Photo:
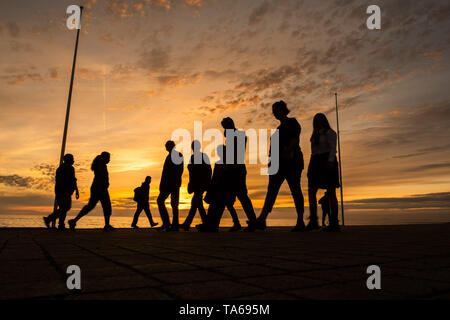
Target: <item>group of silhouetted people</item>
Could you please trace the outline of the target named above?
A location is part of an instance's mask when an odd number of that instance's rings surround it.
[[[198,210],[202,223],[195,227],[201,232],[217,232],[225,209],[229,211],[233,221],[233,226],[229,231],[238,231],[242,229],[234,204],[238,198],[247,217],[247,226],[243,231],[252,232],[265,229],[268,216],[271,212],[282,184],[286,179],[293,198],[297,214],[297,222],[293,232],[302,232],[320,229],[318,220],[316,195],[319,189],[326,189],[325,196],[318,201],[322,205],[324,231],[335,232],[339,231],[338,208],[336,189],[340,187],[336,154],[337,136],[335,131],[331,128],[325,115],[320,113],[315,116],[313,122],[313,133],[311,137],[311,157],[307,173],[310,215],[308,226],[304,224],[304,199],[300,182],[304,164],[303,154],[300,147],[301,126],[295,118],[288,117],[289,111],[285,102],[279,101],[272,106],[274,116],[280,123],[277,133],[279,138],[279,170],[274,174],[269,176],[268,188],[263,208],[257,219],[252,202],[248,195],[246,179],[247,173],[245,162],[247,139],[245,132],[237,129],[232,118],[224,118],[221,124],[225,132],[225,145],[220,145],[217,149],[218,160],[212,169],[209,157],[201,151],[202,147],[199,141],[192,142],[192,155],[188,164],[189,178],[188,193],[192,195],[191,208],[184,222],[179,224],[179,197],[184,167],[184,159],[182,154],[175,150],[175,143],[169,140],[165,146],[168,153],[163,168],[157,201],[162,223],[158,229],[175,232],[181,230],[189,230]],[[92,210],[100,200],[104,214],[106,231],[114,230],[110,223],[111,211],[111,203],[108,190],[109,184],[107,165],[110,160],[110,153],[104,152],[93,160],[91,168],[95,175],[91,188],[91,198],[74,219],[67,221],[71,230],[75,229],[78,221]],[[57,208],[52,214],[44,218],[45,225],[49,228],[59,219],[59,230],[65,230],[65,218],[71,207],[71,197],[75,191],[78,200],[79,196],[74,167],[74,157],[67,153],[63,162],[56,172],[55,192]],[[138,204],[131,227],[138,228],[139,215],[144,211],[152,228],[156,226],[150,210],[149,199],[151,177],[147,177],[140,187],[134,190],[134,201]],[[165,203],[170,196],[173,217],[171,222]],[[329,225],[325,227],[325,216],[329,218]],[[204,201],[209,204],[208,211],[204,207]],[[273,149],[271,145],[269,159]]]
[[[112,212],[111,202],[108,189],[109,187],[109,177],[107,165],[110,161],[110,153],[104,152],[94,159],[90,168],[94,173],[94,179],[91,186],[90,193],[90,198],[87,205],[83,207],[76,217],[68,222],[70,229],[75,229],[77,222],[95,208],[95,207],[100,200],[104,212],[105,224],[104,231],[110,231],[114,230],[110,223],[110,219]],[[67,213],[71,207],[71,197],[75,191],[78,200],[79,195],[74,167],[74,157],[70,153],[64,156],[63,162],[56,172],[55,194],[56,198],[57,210],[47,217],[44,217],[44,223],[48,228],[55,221],[59,219],[59,224],[58,229],[65,230],[65,220]]]

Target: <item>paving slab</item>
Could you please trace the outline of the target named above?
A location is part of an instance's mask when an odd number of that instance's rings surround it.
[[[246,299],[255,300],[326,299],[449,299],[450,292],[450,224],[347,227],[340,233],[291,233],[289,228],[269,228],[266,232],[248,233],[231,233],[205,234],[194,231],[189,232],[169,233],[146,229],[135,230],[123,229],[108,233],[99,230],[80,230],[64,232],[42,229],[0,229],[0,299],[53,299],[120,300],[124,299],[165,300],[181,299],[192,300]],[[73,291],[66,288],[67,268],[70,264],[81,267],[82,289]],[[367,267],[371,265],[377,265],[381,268],[382,290],[367,290]]]

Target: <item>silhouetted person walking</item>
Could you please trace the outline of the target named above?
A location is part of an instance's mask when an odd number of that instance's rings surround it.
[[[337,136],[336,132],[331,128],[325,115],[321,113],[315,115],[313,122],[313,133],[311,139],[311,158],[308,169],[308,185],[309,193],[310,221],[307,227],[310,230],[319,229],[317,213],[317,203],[316,194],[319,189],[326,189],[330,207],[329,226],[323,230],[332,232],[339,231],[338,210],[338,204],[336,194],[336,188],[340,187],[339,181],[338,164],[336,156]]]
[[[56,202],[58,207],[57,210],[48,216],[43,218],[45,224],[47,228],[50,228],[50,224],[59,218],[59,223],[58,230],[65,230],[65,220],[67,213],[71,208],[73,192],[76,192],[76,199],[79,199],[79,191],[77,185],[77,180],[75,176],[75,170],[73,166],[74,162],[74,158],[72,154],[66,154],[63,158],[63,162],[56,171],[55,180],[55,192]]]
[[[248,227],[244,230],[251,232],[255,230],[256,215],[251,201],[248,195],[246,180],[247,172],[245,162],[247,138],[245,132],[236,129],[234,121],[230,118],[226,118],[221,122],[222,126],[225,130],[226,144],[226,160],[233,179],[233,187],[232,187],[246,214],[248,219]],[[229,157],[230,154],[234,154],[232,158]]]
[[[90,189],[91,195],[88,204],[82,208],[75,219],[68,221],[70,229],[74,230],[78,221],[96,207],[96,204],[100,201],[103,209],[105,222],[104,231],[112,231],[116,229],[110,225],[110,219],[112,212],[111,202],[108,190],[109,186],[109,176],[107,168],[107,165],[110,161],[110,154],[107,152],[103,152],[102,154],[97,156],[92,162],[91,169],[94,173],[94,179]]]
[[[265,203],[256,225],[257,229],[265,229],[266,225],[266,220],[274,205],[281,186],[286,179],[294,201],[297,213],[297,222],[296,227],[291,231],[298,232],[305,231],[305,225],[303,220],[304,208],[304,199],[301,187],[301,175],[304,168],[304,164],[303,155],[299,144],[300,140],[301,126],[295,118],[289,118],[288,115],[290,113],[284,101],[279,101],[272,105],[273,114],[276,119],[280,121],[280,126],[278,127],[279,145],[279,169],[276,174],[269,176],[269,183]],[[274,148],[271,144],[271,153]],[[270,141],[273,145],[274,140]]]
[[[144,211],[149,221],[151,228],[159,225],[153,221],[152,215],[150,209],[149,200],[150,186],[151,182],[151,178],[149,175],[142,184],[142,185],[134,190],[134,201],[137,202],[137,207],[131,227],[135,229],[138,229],[137,223],[140,215],[142,211]]]
[[[205,154],[201,152],[201,143],[195,139],[192,144],[192,148],[193,154],[188,165],[189,175],[188,193],[193,194],[190,211],[185,221],[180,227],[186,231],[189,230],[196,213],[198,209],[201,217],[202,223],[205,223],[206,216],[206,212],[203,205],[203,196],[211,181],[212,170],[209,157]]]
[[[179,231],[179,212],[178,208],[179,204],[179,193],[182,181],[182,176],[184,168],[183,155],[179,152],[175,150],[175,143],[172,141],[168,141],[165,146],[169,154],[168,155],[165,161],[162,174],[160,186],[160,194],[157,200],[159,210],[163,224],[158,230]],[[167,209],[164,203],[169,196],[171,197],[171,205],[173,213],[173,220],[171,225]]]
[[[232,207],[236,197],[233,183],[234,183],[232,174],[233,170],[230,165],[226,164],[226,148],[221,144],[217,149],[217,153],[220,159],[215,165],[211,182],[204,200],[209,204],[208,214],[205,221],[202,225],[198,225],[197,228],[200,232],[218,232],[218,231],[223,213],[226,207],[235,209]]]

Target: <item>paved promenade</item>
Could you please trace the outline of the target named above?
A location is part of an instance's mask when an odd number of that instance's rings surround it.
[[[272,228],[267,231],[253,234],[237,233],[202,234],[195,232],[166,233],[153,230],[121,230],[111,233],[105,233],[100,230],[80,230],[62,233],[41,229],[0,229],[0,299],[30,298],[49,299],[255,299],[265,300],[280,299],[399,299],[408,298],[431,299],[450,299],[450,224],[437,225],[365,227],[349,227],[339,234],[328,234],[320,232],[297,234],[289,232],[290,228]],[[369,291],[366,287],[366,267],[376,264],[382,268],[382,291]],[[66,286],[66,270],[69,265],[79,265],[82,272],[82,290],[78,292],[69,291]]]

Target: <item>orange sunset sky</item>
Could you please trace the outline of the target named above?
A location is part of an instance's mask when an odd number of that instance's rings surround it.
[[[219,128],[222,117],[233,117],[238,127],[244,129],[274,129],[278,124],[271,114],[272,103],[283,98],[302,126],[301,145],[307,166],[309,161],[312,118],[317,111],[326,113],[335,129],[334,92],[339,91],[341,106],[341,129],[345,198],[349,210],[361,211],[450,213],[450,92],[449,88],[450,6],[447,1],[259,0],[90,0],[77,3],[86,7],[83,17],[67,148],[75,157],[81,200],[75,202],[72,214],[87,200],[93,175],[88,166],[97,154],[105,150],[111,153],[110,173],[113,214],[131,214],[133,210],[133,190],[147,174],[153,177],[151,198],[153,207],[165,155],[164,143],[177,128],[193,130],[194,121],[202,121],[204,129]],[[53,175],[58,163],[76,31],[66,29],[66,9],[73,1],[16,0],[0,2],[0,214],[42,214],[50,211],[53,200]],[[255,207],[261,208],[267,187],[267,178],[259,175],[260,165],[249,166],[248,188]],[[366,26],[366,7],[372,4],[380,5],[382,12],[382,30],[369,31]],[[287,186],[283,186],[277,207],[294,207]],[[186,191],[188,177],[185,169],[181,200],[184,209],[190,201]],[[301,180],[305,196],[307,183],[305,171]]]

